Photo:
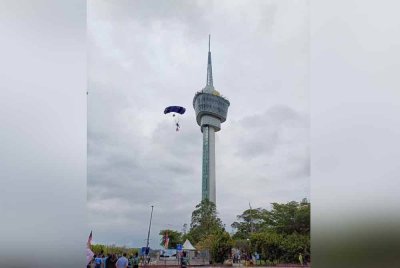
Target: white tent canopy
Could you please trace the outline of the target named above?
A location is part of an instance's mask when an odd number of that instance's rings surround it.
[[[196,250],[188,239],[187,238],[183,245],[183,250]]]

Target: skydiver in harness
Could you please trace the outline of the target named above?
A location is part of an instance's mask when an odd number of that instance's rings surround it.
[[[175,121],[176,127],[176,131],[179,131],[180,126],[179,123],[179,119],[176,119]],[[173,114],[173,117],[175,117],[175,114]]]
[[[184,107],[178,106],[168,106],[170,107],[166,107],[164,111],[164,114],[167,114],[172,112],[175,119],[176,131],[179,131],[180,127],[179,121],[179,117],[174,114],[176,113],[181,115],[185,113],[186,109]]]

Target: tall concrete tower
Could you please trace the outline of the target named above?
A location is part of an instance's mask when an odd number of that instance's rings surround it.
[[[203,148],[202,171],[202,199],[208,199],[216,205],[216,186],[215,163],[215,133],[221,130],[221,123],[226,121],[227,114],[230,103],[227,99],[221,96],[219,92],[214,89],[213,82],[212,69],[210,45],[210,35],[209,37],[209,49],[208,54],[207,75],[206,86],[200,91],[195,94],[193,101],[193,105],[196,115],[196,120],[203,134]]]

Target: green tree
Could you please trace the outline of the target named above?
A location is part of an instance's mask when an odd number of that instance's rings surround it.
[[[198,204],[192,214],[190,229],[188,233],[183,236],[183,240],[188,239],[194,244],[195,244],[197,249],[202,250],[209,250],[212,263],[222,263],[230,254],[233,243],[233,241],[229,234],[225,230],[221,220],[218,217],[215,204],[206,199]]]
[[[306,198],[299,202],[292,201],[285,204],[276,203],[272,203],[272,208],[269,210],[259,208],[251,210],[245,210],[242,214],[237,216],[238,221],[233,223],[232,227],[236,229],[236,233],[232,236],[235,240],[235,247],[245,252],[257,252],[261,254],[261,258],[269,263],[274,264],[281,262],[286,263],[298,263],[298,256],[300,252],[306,260],[310,254],[310,204]],[[250,236],[250,244],[245,242]],[[253,223],[253,228],[251,233],[251,223]]]
[[[169,241],[168,246],[168,248],[176,248],[177,246],[177,244],[182,244],[182,233],[180,233],[180,232],[168,229],[164,230],[162,230],[158,233],[161,237],[160,245],[164,247],[166,234],[168,234]]]
[[[261,254],[261,258],[268,261],[272,263],[277,263],[280,261],[282,254],[282,249],[281,245],[283,240],[283,235],[272,232],[264,232],[262,233],[257,233],[252,235],[250,239],[251,241],[252,250],[257,252]]]
[[[209,234],[208,236],[204,238],[196,244],[197,249],[201,250],[205,250],[205,249],[209,250],[212,263],[222,263],[230,256],[231,250],[233,246],[233,240],[230,236],[226,231],[221,231],[213,234]]]
[[[282,254],[280,258],[281,262],[290,263],[298,263],[298,257],[300,253],[304,256],[302,257],[307,259],[310,254],[310,237],[309,235],[305,235],[294,233],[293,234],[287,235],[284,238],[281,242],[281,250]]]
[[[97,244],[93,244],[92,246],[91,244],[91,249],[93,252],[93,253],[97,255],[101,253],[102,251],[104,254],[108,254],[105,251],[106,247],[105,245]]]
[[[246,239],[239,239],[232,237],[234,238],[233,247],[241,251],[242,252],[247,253],[251,252],[250,241]]]
[[[183,237],[189,239],[192,243],[196,244],[203,239],[209,235],[218,233],[225,230],[221,221],[218,217],[215,204],[207,199],[203,199],[197,206],[196,204],[196,209],[192,213],[192,215],[190,227],[190,231]]]
[[[91,249],[96,255],[101,254],[102,251],[104,255],[111,254],[119,254],[126,253],[130,255],[134,255],[135,253],[139,252],[139,249],[135,248],[128,248],[124,246],[109,245],[95,244],[93,245],[91,245]]]
[[[236,221],[231,225],[236,231],[233,237],[236,239],[245,239],[249,237],[251,233],[264,232],[273,230],[279,233],[286,234],[296,233],[305,234],[310,234],[310,203],[304,198],[300,203],[293,201],[284,204],[276,203],[272,203],[272,209],[269,211],[265,209],[257,208],[259,209],[246,210],[240,215],[237,216],[238,221]]]
[[[252,250],[261,253],[261,258],[266,261],[270,263],[298,263],[298,258],[300,252],[305,258],[309,256],[310,252],[310,238],[308,235],[304,235],[295,233],[288,235],[279,234],[272,232],[265,232],[252,235],[251,238]]]
[[[251,209],[245,210],[242,214],[237,216],[238,221],[233,222],[230,226],[236,230],[236,231],[233,237],[236,239],[245,239],[249,238],[250,234],[254,232],[258,232],[262,230],[265,226],[267,211],[264,209],[258,208],[256,209]]]
[[[310,230],[310,203],[305,199],[303,199],[302,202],[298,203],[294,201],[284,204],[272,203],[273,209],[269,212],[267,223],[279,233],[290,234],[295,232],[303,234],[309,234]]]

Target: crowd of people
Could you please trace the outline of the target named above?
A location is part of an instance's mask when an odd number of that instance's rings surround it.
[[[95,254],[88,264],[86,268],[138,268],[141,261],[137,252],[133,255],[128,256],[128,253],[123,253],[122,255],[112,254],[105,255],[102,251],[101,253],[97,255]],[[179,256],[180,262],[180,268],[186,268],[189,263],[186,252],[182,252]],[[142,259],[143,262],[149,263],[151,259]]]
[[[138,252],[137,254],[128,256],[125,252],[121,255],[113,254],[104,255],[102,251],[99,255],[94,255],[92,259],[87,266],[87,268],[138,268],[139,266],[140,258],[139,260]]]

